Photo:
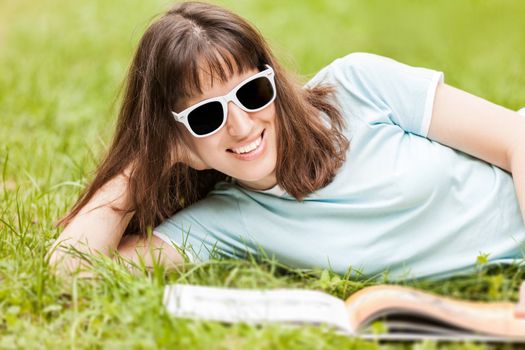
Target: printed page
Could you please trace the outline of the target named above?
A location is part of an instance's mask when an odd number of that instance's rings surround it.
[[[164,304],[169,312],[177,317],[194,318],[227,322],[241,322],[254,323],[277,322],[323,324],[331,325],[346,333],[352,333],[348,319],[344,302],[339,299],[322,292],[296,289],[256,290],[224,288],[176,284],[165,287],[164,298]]]

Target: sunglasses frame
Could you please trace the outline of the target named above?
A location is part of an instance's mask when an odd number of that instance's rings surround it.
[[[175,120],[185,125],[185,126],[193,136],[198,138],[210,136],[219,131],[226,124],[228,113],[228,103],[231,101],[237,106],[246,112],[256,112],[265,108],[273,102],[277,96],[274,75],[274,70],[269,65],[265,64],[266,69],[244,80],[234,87],[228,94],[207,99],[197,103],[185,109],[179,113],[172,111],[171,112]],[[223,108],[223,119],[221,125],[211,132],[203,135],[199,135],[194,132],[189,124],[187,119],[189,114],[195,109],[210,102],[220,102]],[[269,102],[263,106],[255,109],[246,108],[238,99],[236,95],[237,91],[246,84],[260,77],[265,77],[270,81],[273,91],[273,95]]]

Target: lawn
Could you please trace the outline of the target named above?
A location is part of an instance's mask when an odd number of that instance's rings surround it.
[[[174,282],[250,288],[295,287],[322,290],[342,298],[367,285],[375,283],[369,279],[336,275],[329,271],[292,269],[271,260],[261,262],[220,260],[167,273],[160,268],[134,276],[116,263],[102,259],[93,260],[95,279],[57,278],[49,271],[44,255],[60,231],[52,225],[72,204],[79,192],[92,177],[95,166],[109,143],[115,123],[121,85],[135,46],[150,20],[170,6],[167,1],[115,0],[68,1],[54,0],[0,0],[0,349],[199,348],[233,349],[240,348],[267,349],[282,348],[331,349],[354,348],[481,349],[484,344],[440,344],[430,341],[413,344],[381,344],[346,338],[324,328],[305,327],[226,325],[173,319],[165,313],[161,304],[163,285]],[[323,1],[231,0],[220,3],[246,17],[261,30],[285,65],[306,79],[334,59],[352,51],[366,51],[388,56],[403,62],[444,71],[448,83],[512,109],[525,106],[525,3],[520,0],[493,1],[337,0]],[[402,283],[446,295],[477,300],[516,300],[518,287],[525,270],[514,267],[484,268],[484,259],[479,259],[477,272],[467,277]]]

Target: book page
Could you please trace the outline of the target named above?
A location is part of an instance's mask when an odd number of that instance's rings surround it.
[[[256,290],[210,287],[177,284],[165,286],[164,299],[164,304],[169,312],[177,317],[194,318],[227,322],[240,322],[255,323],[276,322],[326,324],[332,326],[346,333],[353,333],[349,323],[344,301],[322,292],[296,289]]]
[[[396,324],[391,322],[392,331],[403,326],[404,330],[410,332],[410,324],[417,324],[426,323],[428,327],[432,326],[434,333],[448,334],[469,333],[478,333],[490,336],[502,336],[525,340],[525,319],[514,318],[514,304],[507,302],[493,302],[489,303],[458,300],[400,286],[383,285],[368,287],[353,294],[346,302],[352,328],[361,331],[372,321],[388,315],[392,322],[392,315],[404,324]],[[417,327],[412,329],[414,333]]]

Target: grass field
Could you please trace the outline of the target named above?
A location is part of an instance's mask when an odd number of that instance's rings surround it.
[[[124,348],[267,349],[281,348],[330,349],[354,348],[483,349],[484,344],[440,344],[429,341],[413,344],[381,344],[345,338],[323,328],[304,327],[296,328],[274,325],[255,327],[243,325],[225,326],[220,324],[172,319],[163,310],[161,300],[163,285],[176,282],[251,288],[296,287],[322,290],[343,298],[373,281],[346,277],[320,270],[304,271],[281,266],[275,261],[262,262],[220,260],[167,274],[161,268],[135,277],[117,264],[101,259],[94,261],[95,279],[58,279],[49,272],[44,255],[59,233],[52,223],[65,212],[88,181],[112,134],[121,83],[138,39],[151,19],[169,7],[166,1],[119,0],[64,1],[58,0],[0,0],[0,349],[120,349]],[[220,2],[252,21],[265,35],[287,67],[307,78],[334,59],[351,51],[367,51],[389,56],[406,63],[442,70],[448,83],[513,109],[525,105],[525,5],[521,0],[490,1],[342,0],[321,1],[232,0]],[[441,294],[478,300],[513,300],[525,270],[512,267],[484,269],[481,259],[478,272],[466,278],[404,283]]]

